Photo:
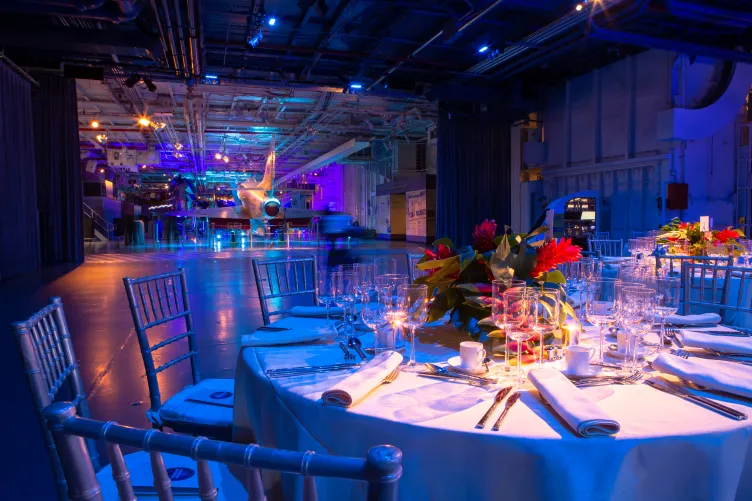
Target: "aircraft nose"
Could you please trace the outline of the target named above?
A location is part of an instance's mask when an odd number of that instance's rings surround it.
[[[279,214],[280,210],[280,202],[276,199],[269,199],[264,203],[263,210],[265,216],[271,218],[275,217]]]

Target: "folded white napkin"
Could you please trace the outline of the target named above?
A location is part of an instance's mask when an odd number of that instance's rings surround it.
[[[669,374],[713,390],[722,391],[748,398],[752,398],[752,367],[736,363],[692,357],[686,359],[662,352],[652,363],[652,368],[662,373]]]
[[[713,313],[703,313],[705,314],[689,315],[679,315],[677,314],[666,317],[666,323],[669,324],[685,326],[698,325],[712,325],[720,323],[721,319],[720,315]],[[656,315],[656,321],[660,322],[660,317]]]
[[[290,315],[295,317],[314,318],[326,318],[327,314],[327,310],[325,306],[294,306],[289,311]],[[332,318],[337,316],[341,317],[343,314],[343,308],[332,306],[329,313]]]
[[[348,407],[357,403],[382,384],[383,380],[402,362],[403,358],[401,354],[396,352],[381,352],[361,367],[358,371],[344,379],[322,394],[322,399],[325,404]]]
[[[747,337],[720,336],[689,330],[681,330],[682,343],[685,347],[707,349],[725,353],[740,353],[752,355],[752,338]]]
[[[559,371],[552,369],[536,369],[529,372],[529,379],[550,405],[570,427],[583,437],[609,436],[618,433],[620,429],[620,424],[608,416],[586,394],[576,387]]]
[[[248,335],[243,335],[241,343],[242,347],[266,346],[281,345],[308,342],[336,336],[336,331],[333,325],[327,329],[325,322],[320,320],[314,320],[310,318],[287,317],[271,323],[265,327],[276,328],[282,328],[287,330],[272,331],[258,330]]]

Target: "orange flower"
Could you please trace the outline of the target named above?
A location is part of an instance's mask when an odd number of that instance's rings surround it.
[[[538,249],[537,254],[537,262],[531,274],[532,277],[536,278],[564,263],[576,261],[581,258],[581,248],[571,243],[571,239],[560,239],[558,242],[554,239]]]

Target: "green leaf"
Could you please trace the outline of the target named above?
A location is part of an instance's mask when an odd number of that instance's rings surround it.
[[[446,237],[438,239],[437,240],[433,242],[432,247],[437,248],[440,244],[448,247],[452,250],[456,250],[455,244],[453,243],[451,239],[450,239]]]
[[[528,240],[547,231],[549,229],[548,228],[544,226],[540,226],[534,230],[525,237],[525,240]]]
[[[453,256],[440,260],[432,260],[419,263],[415,266],[420,270],[425,271],[443,267],[448,266],[455,262],[459,263],[459,256]]]
[[[579,323],[580,323],[574,310],[570,304],[569,304],[565,301],[563,301],[561,307],[562,310],[568,317],[573,319]]]
[[[562,273],[558,270],[550,271],[543,275],[544,282],[548,282],[565,285],[566,284],[566,280]]]
[[[466,269],[476,258],[477,253],[474,249],[470,248],[460,254],[460,273]]]

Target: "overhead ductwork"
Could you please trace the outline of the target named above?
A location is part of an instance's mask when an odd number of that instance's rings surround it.
[[[55,0],[48,2],[41,0],[26,1],[0,2],[0,11],[34,15],[59,16],[73,17],[105,22],[120,23],[134,20],[140,13],[142,6],[138,0],[114,0],[107,2],[100,0],[69,2]]]

